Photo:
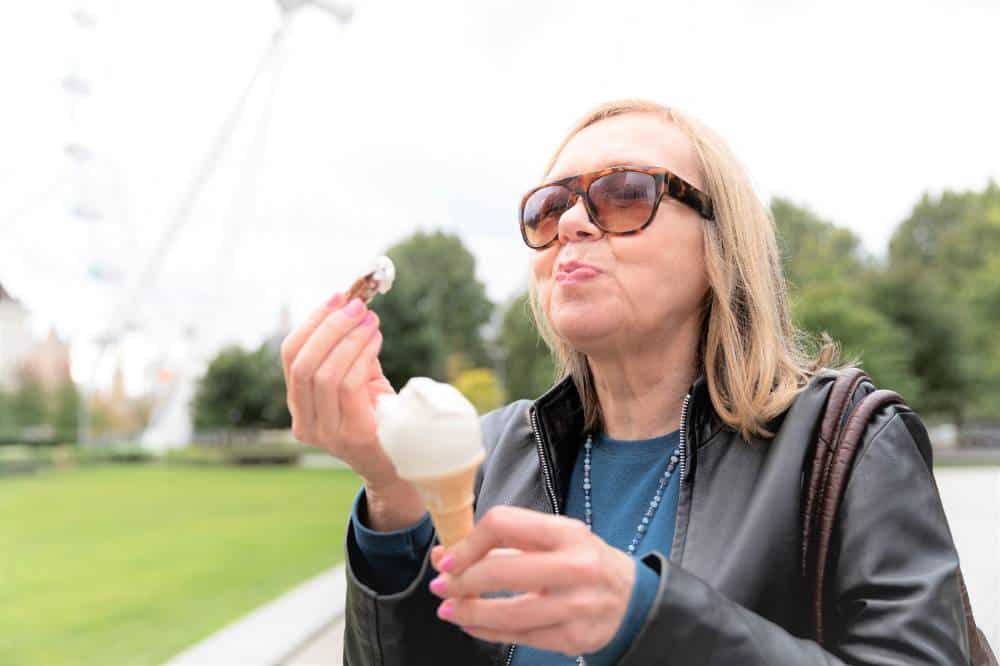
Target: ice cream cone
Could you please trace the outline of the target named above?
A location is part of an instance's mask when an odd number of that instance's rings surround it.
[[[474,483],[477,471],[484,457],[482,453],[472,464],[445,475],[410,479],[420,493],[437,531],[440,543],[446,547],[450,547],[465,538],[473,528]]]

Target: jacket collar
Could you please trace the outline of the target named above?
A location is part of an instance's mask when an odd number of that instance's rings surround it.
[[[569,478],[584,437],[584,418],[582,402],[573,379],[567,375],[534,402],[531,408],[535,413],[538,430],[539,454],[551,461],[553,486],[558,497],[564,497],[565,480]],[[706,377],[703,371],[689,387],[688,430],[690,463],[694,463],[694,451],[711,437],[718,428],[719,420],[712,407],[708,394]]]

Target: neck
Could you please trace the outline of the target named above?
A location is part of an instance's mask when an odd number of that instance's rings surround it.
[[[675,335],[668,341],[644,345],[634,345],[627,354],[600,355],[595,353],[587,356],[603,415],[604,429],[610,438],[628,440],[648,439],[670,433],[679,428],[683,402],[696,373],[697,330],[694,335]]]

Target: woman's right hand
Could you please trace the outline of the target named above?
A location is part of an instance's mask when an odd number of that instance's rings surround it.
[[[375,405],[379,395],[395,391],[382,372],[378,357],[382,341],[378,317],[357,298],[344,306],[345,295],[337,294],[329,302],[312,313],[306,322],[287,336],[280,347],[294,437],[299,441],[322,448],[345,462],[361,476],[366,486],[370,521],[375,529],[395,529],[417,521],[423,514],[423,508],[415,487],[398,476],[392,463],[379,443],[376,430]]]

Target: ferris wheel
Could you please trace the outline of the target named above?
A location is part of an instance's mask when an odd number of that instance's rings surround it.
[[[285,45],[292,25],[308,6],[332,17],[341,25],[349,24],[353,15],[352,5],[336,0],[276,0],[280,18],[268,46],[257,62],[248,81],[223,119],[207,149],[199,161],[148,257],[136,271],[134,279],[126,280],[112,262],[95,260],[88,269],[94,279],[120,282],[119,297],[106,324],[94,340],[96,352],[81,393],[80,441],[87,444],[91,439],[86,397],[111,351],[131,332],[141,328],[139,310],[155,285],[182,229],[190,222],[196,204],[204,193],[224,155],[230,150],[234,134],[246,121],[248,107],[257,103],[257,120],[243,172],[252,172],[270,117],[270,110],[285,63]],[[154,408],[149,429],[162,439],[183,438],[190,432],[190,419],[187,412],[194,376],[192,371],[175,373]],[[105,219],[106,213],[93,199],[81,196],[73,211],[81,221],[96,228]],[[85,77],[75,75],[66,85],[70,94],[85,98],[91,91]],[[73,158],[82,161],[93,153],[85,143],[76,142],[72,149]],[[91,29],[97,18],[82,12],[79,23],[82,29]],[[192,323],[186,322],[184,340],[193,341],[198,337]]]

